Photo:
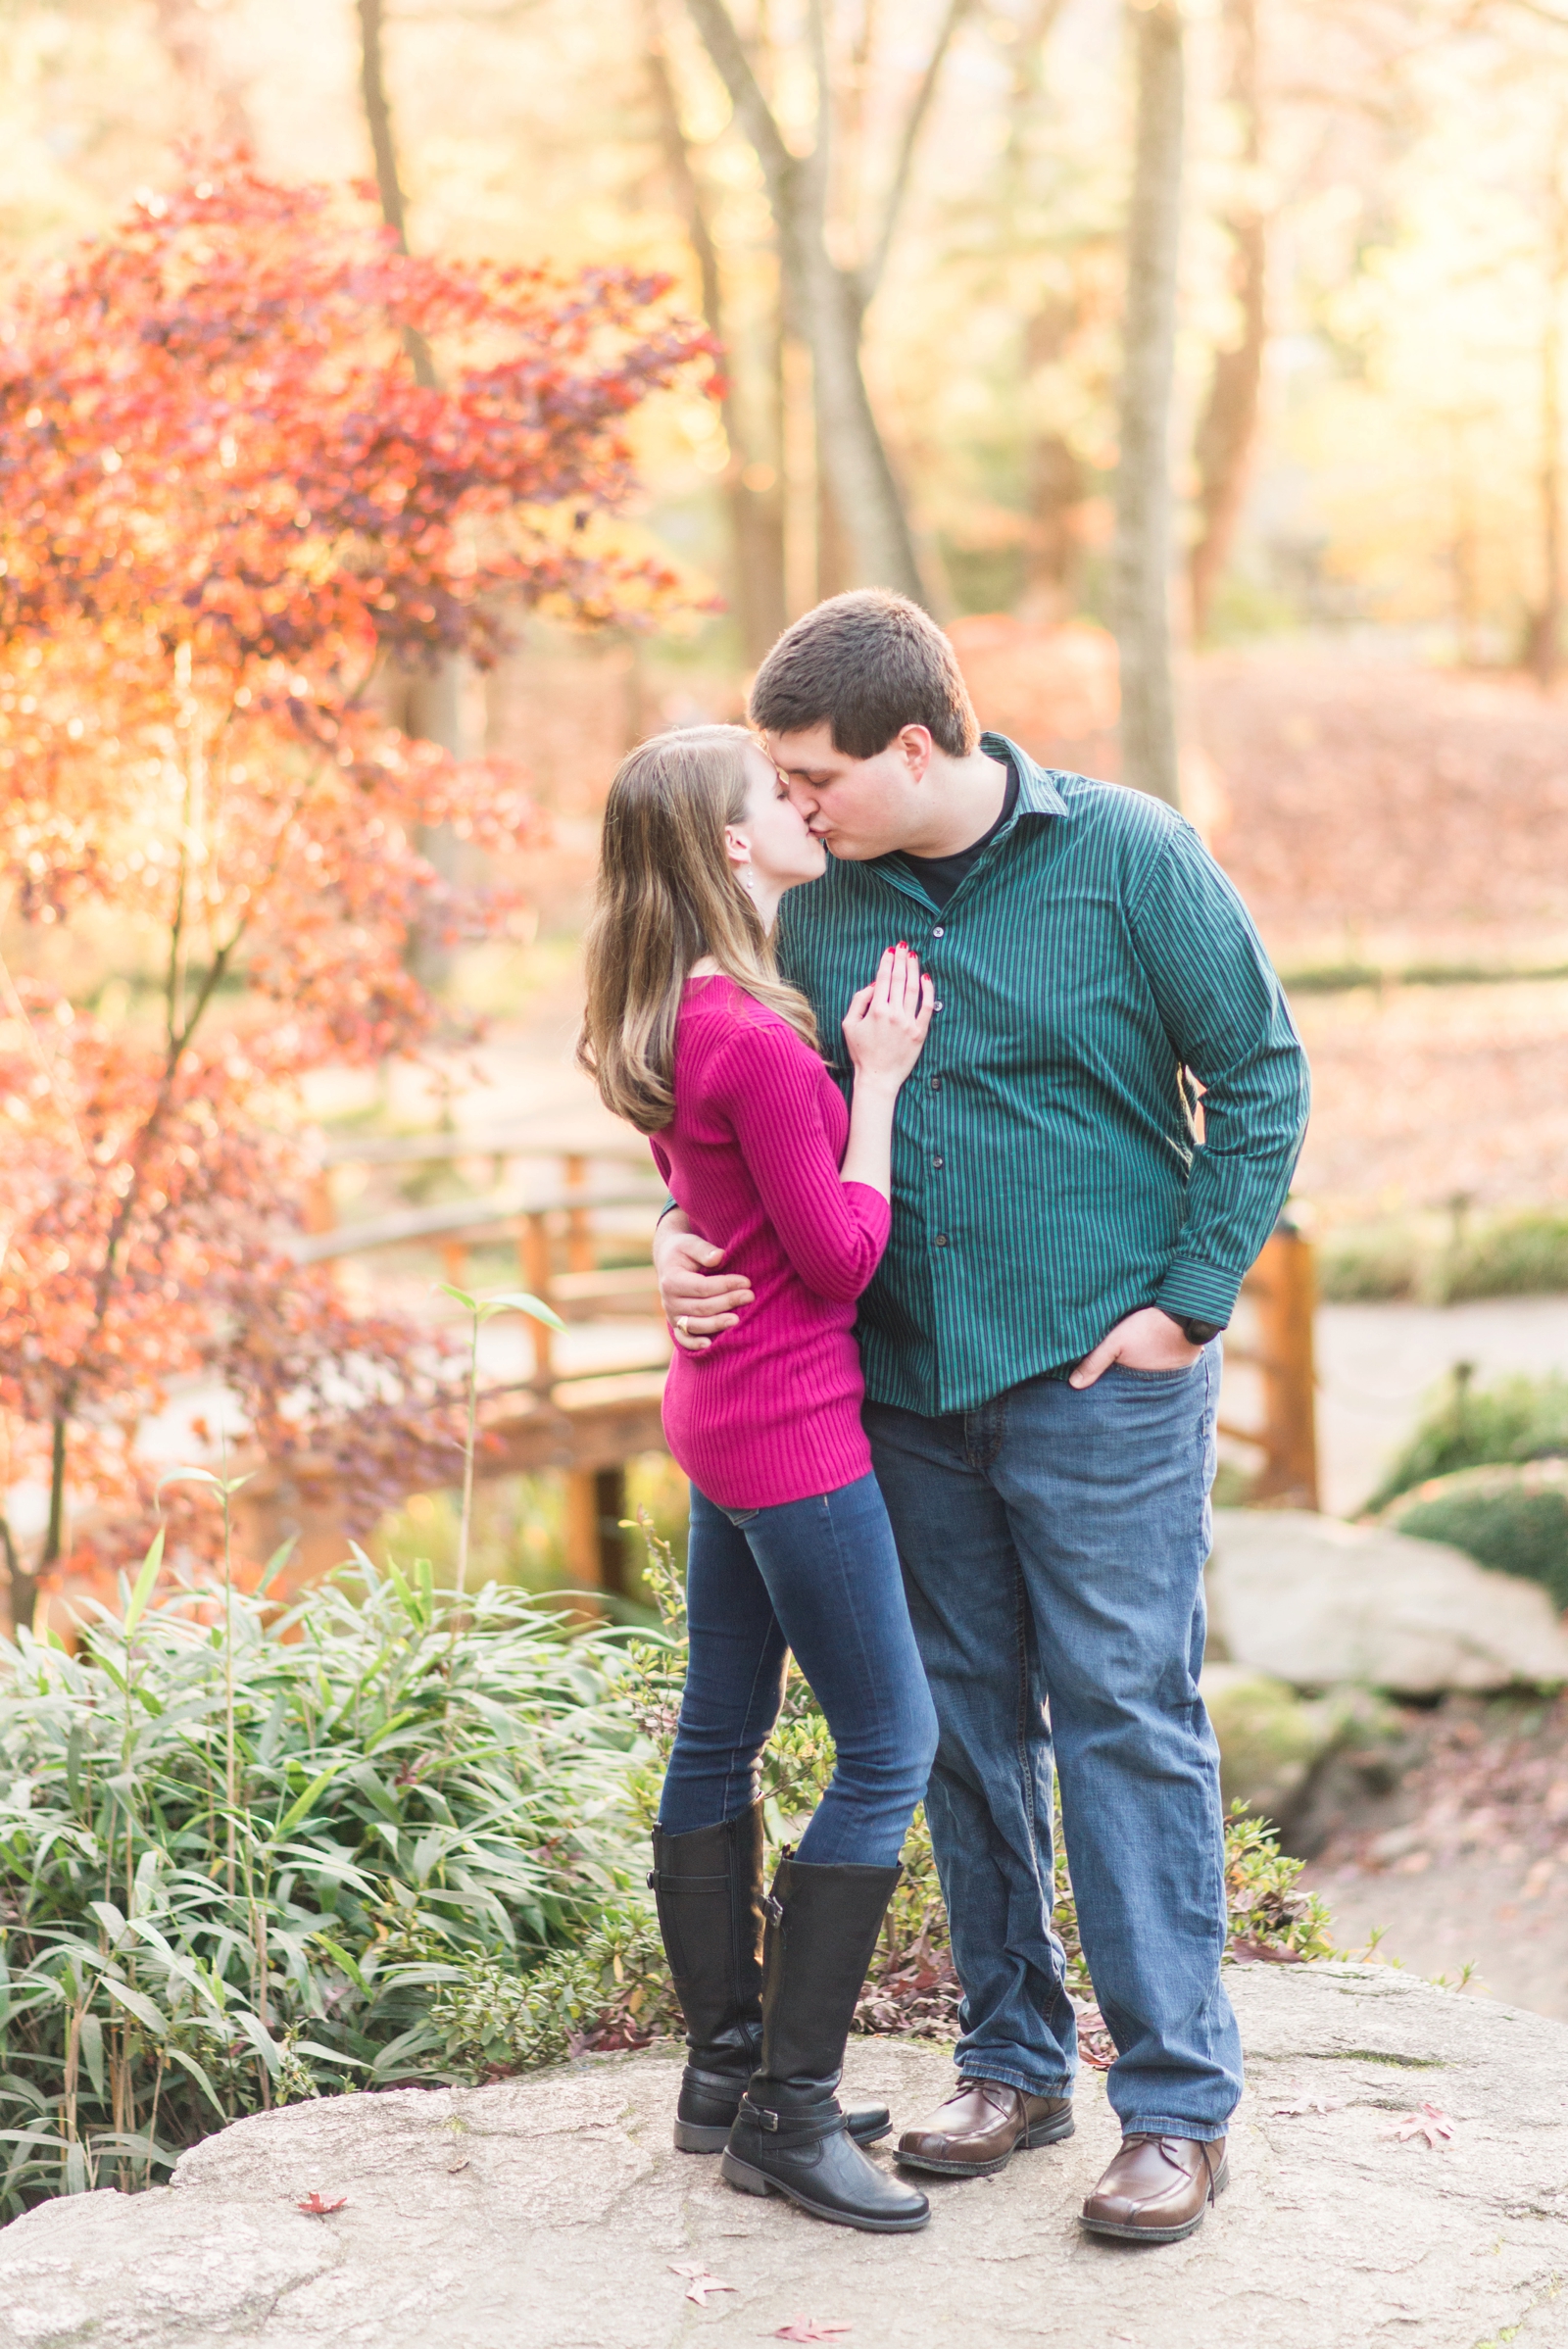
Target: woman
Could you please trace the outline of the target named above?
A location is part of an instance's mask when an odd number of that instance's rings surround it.
[[[746,2192],[780,2192],[815,2215],[869,2230],[908,2230],[926,2223],[926,2197],[877,2170],[858,2144],[887,2132],[886,2111],[844,2116],[835,2099],[848,2031],[936,1747],[936,1720],[910,1629],[895,1546],[859,1419],[862,1385],[852,1322],[888,1239],[893,1106],[929,1028],[933,990],[906,946],[891,947],[843,1022],[855,1081],[851,1110],[822,1061],[808,1004],[777,976],[768,940],[782,894],[820,875],[826,859],[754,738],[737,726],[708,726],[655,738],[623,762],[607,802],[598,908],[588,942],[588,1006],[580,1054],[608,1105],[645,1132],[676,1201],[751,1282],[755,1304],[701,1356],[676,1351],[663,1418],[671,1452],[693,1482],[687,1586],[691,1660],[654,1844],[658,1912],[690,2045],[674,2129],[679,2148],[724,2151],[724,2177]],[[836,1770],[818,1808],[763,1899],[760,1757],[779,1712],[790,1650],[817,1696],[836,1741]]]

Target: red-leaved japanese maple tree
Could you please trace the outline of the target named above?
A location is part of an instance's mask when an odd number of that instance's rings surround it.
[[[664,281],[613,269],[570,275],[404,256],[356,192],[275,183],[236,159],[138,202],[121,226],[20,293],[0,321],[0,906],[14,926],[120,923],[157,944],[158,1004],[111,1023],[53,988],[0,971],[0,1397],[9,1450],[0,1477],[47,1476],[52,1501],[40,1556],[26,1563],[3,1524],[18,1622],[68,1541],[68,1497],[90,1502],[107,1545],[143,1537],[147,1492],[133,1432],[175,1375],[220,1377],[254,1444],[334,1449],[358,1520],[369,1521],[439,1431],[440,1366],[408,1327],[350,1315],[323,1275],[298,1271],[287,1248],[301,1173],[281,1110],[305,1071],[417,1052],[441,1031],[414,945],[475,934],[505,916],[505,895],[443,879],[418,845],[429,827],[510,852],[532,821],[518,778],[494,761],[459,762],[387,725],[374,687],[386,661],[493,660],[511,615],[530,606],[597,621],[652,608],[674,590],[668,572],[619,552],[612,517],[633,484],[625,422],[647,396],[711,358],[704,337],[664,309]],[[419,342],[436,357],[439,387],[420,385],[407,352]]]

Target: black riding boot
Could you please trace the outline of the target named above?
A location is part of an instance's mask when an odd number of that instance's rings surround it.
[[[655,1895],[663,1943],[687,2030],[689,2052],[678,2101],[673,2139],[677,2149],[695,2153],[721,2153],[761,2048],[763,1901],[761,1806],[760,1802],[739,1817],[712,1828],[676,1835],[653,1833],[655,1867],[648,1880]],[[855,2109],[847,2118],[852,2134],[864,2144],[886,2135],[892,2123],[886,2106]]]
[[[781,2193],[812,2215],[869,2231],[907,2231],[923,2227],[929,2216],[927,2197],[875,2167],[853,2141],[835,2096],[849,2029],[899,1869],[857,1866],[817,1866],[782,1859],[766,1909],[761,2065],[746,2090],[723,2156],[723,2176],[738,2189],[755,2194]]]

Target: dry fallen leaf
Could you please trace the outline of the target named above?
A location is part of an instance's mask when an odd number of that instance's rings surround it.
[[[322,2217],[336,2212],[345,2207],[348,2199],[346,2195],[335,2198],[323,2197],[318,2189],[312,2189],[308,2195],[298,2201],[296,2206],[299,2211],[307,2215]]]
[[[795,2318],[777,2329],[773,2337],[799,2343],[819,2342],[849,2333],[854,2327],[849,2324],[806,2318]]]
[[[1115,2060],[1116,2048],[1098,2006],[1088,2006],[1077,2010],[1077,2039],[1079,2058],[1084,2065],[1097,2070],[1107,2070]]]
[[[1311,2114],[1327,2114],[1341,2108],[1327,2101],[1313,2097],[1297,2088],[1289,2093],[1288,2100],[1271,2105],[1269,2111],[1273,2117],[1297,2117]]]
[[[1453,2119],[1432,2103],[1426,2101],[1418,2111],[1403,2115],[1390,2128],[1381,2132],[1384,2136],[1402,2142],[1421,2137],[1431,2149],[1444,2150],[1452,2141],[1455,2125]]]
[[[712,2292],[731,2292],[739,2288],[717,2279],[710,2275],[702,2263],[669,2264],[670,2272],[688,2280],[684,2297],[700,2306],[706,2306],[708,2295]]]

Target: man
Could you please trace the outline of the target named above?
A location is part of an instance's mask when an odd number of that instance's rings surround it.
[[[1305,1128],[1308,1071],[1276,978],[1240,899],[1182,818],[1146,795],[1041,768],[1002,736],[981,736],[948,641],[919,609],[891,595],[858,592],[827,601],[785,632],[757,676],[752,712],[796,805],[831,853],[826,875],[784,902],[780,961],[812,1002],[825,1040],[887,945],[906,937],[936,980],[937,1016],[898,1110],[892,1243],[859,1313],[867,1425],[942,1733],[926,1804],[963,1994],[956,2095],[898,2147],[903,2162],[950,2176],[991,2175],[1018,2149],[1069,2135],[1077,2046],[1052,1913],[1054,1755],[1079,1923],[1100,2005],[1118,2051],[1107,2084],[1124,2142],[1082,2212],[1092,2231],[1150,2242],[1190,2235],[1226,2180],[1225,2131],[1242,2085],[1240,2037],[1220,1975],[1226,1921],[1218,1753],[1199,1691],[1220,1332],[1283,1200]],[[704,1348],[745,1310],[751,1293],[674,1211],[655,1244],[663,1304],[683,1343]]]

